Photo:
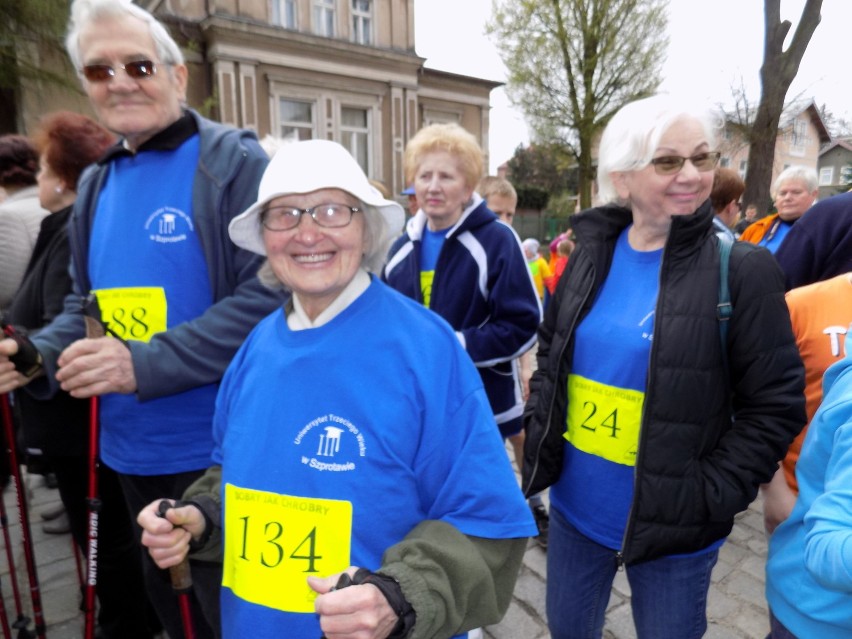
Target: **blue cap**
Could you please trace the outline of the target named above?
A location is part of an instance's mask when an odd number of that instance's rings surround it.
[[[413,185],[412,185],[407,188],[401,192],[401,195],[413,195],[415,194],[415,190]]]

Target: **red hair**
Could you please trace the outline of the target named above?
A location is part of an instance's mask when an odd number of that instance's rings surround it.
[[[87,116],[67,111],[60,111],[45,116],[40,123],[40,129],[33,139],[45,162],[57,176],[71,189],[76,191],[77,182],[84,169],[103,155],[107,148],[115,143],[116,137],[102,126]]]

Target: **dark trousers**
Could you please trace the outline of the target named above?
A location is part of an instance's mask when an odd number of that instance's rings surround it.
[[[222,564],[218,562],[190,561],[193,590],[190,597],[195,636],[199,639],[214,639],[220,636],[220,611],[219,596],[222,579]],[[141,510],[153,501],[164,498],[180,499],[187,487],[203,474],[203,470],[175,474],[146,476],[117,474],[136,529],[137,539],[141,539],[141,528],[134,521]],[[150,557],[147,550],[143,548],[143,572],[149,597],[171,639],[184,639],[178,599],[172,588],[168,570],[160,570]]]
[[[118,478],[114,471],[102,465],[98,473],[98,491],[101,504],[98,519],[97,573],[98,623],[104,636],[110,639],[151,639],[158,630],[159,624],[146,594],[138,545]],[[47,461],[56,475],[60,497],[68,515],[72,536],[85,555],[88,549],[88,481],[89,473],[87,459],[81,456],[67,457],[47,456]]]

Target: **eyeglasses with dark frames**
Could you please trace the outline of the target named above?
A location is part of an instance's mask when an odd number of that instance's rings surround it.
[[[308,214],[318,226],[329,228],[337,228],[347,226],[351,221],[353,214],[363,210],[357,207],[333,203],[329,203],[302,209],[290,206],[271,206],[264,209],[261,214],[261,224],[270,231],[283,231],[290,230],[298,226],[303,214]]]
[[[720,152],[702,152],[689,157],[675,156],[663,156],[651,159],[650,163],[654,166],[655,172],[659,175],[672,175],[678,173],[683,167],[687,159],[700,172],[706,172],[714,170],[720,158]]]
[[[142,79],[150,77],[156,74],[157,68],[156,63],[150,60],[139,60],[135,61],[131,61],[116,67],[106,64],[92,64],[83,66],[81,72],[86,79],[91,82],[105,82],[116,76],[117,69],[122,69],[131,79]]]

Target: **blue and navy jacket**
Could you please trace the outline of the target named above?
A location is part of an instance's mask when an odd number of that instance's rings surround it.
[[[515,359],[534,345],[542,314],[541,307],[517,234],[491,212],[478,194],[474,194],[473,201],[447,235],[435,268],[430,307],[451,325],[480,373],[496,420],[502,432],[518,431],[524,407]],[[422,303],[421,280],[421,240],[427,219],[422,210],[407,222],[405,233],[392,245],[382,279],[398,291]],[[518,428],[511,427],[516,421]]]

